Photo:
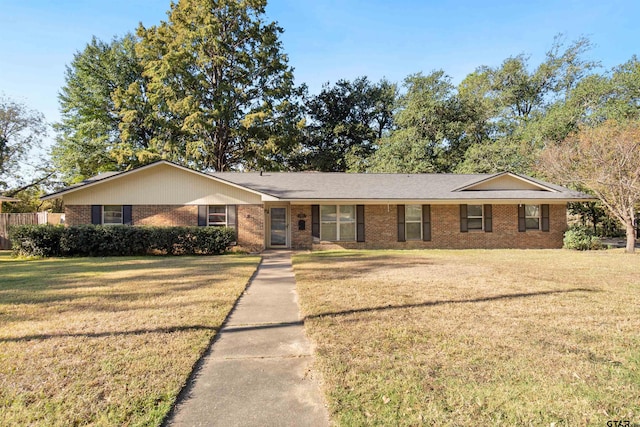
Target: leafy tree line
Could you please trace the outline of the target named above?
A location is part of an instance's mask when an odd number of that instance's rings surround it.
[[[631,119],[637,116],[637,82],[640,78],[637,58],[604,73],[596,73],[598,64],[583,58],[591,46],[585,37],[567,45],[558,36],[541,63],[533,67],[525,55],[512,56],[496,67],[480,66],[456,86],[443,70],[409,75],[400,85],[386,80],[371,82],[366,76],[324,85],[317,95],[310,95],[305,85],[294,86],[293,73],[277,36],[283,31],[274,23],[263,23],[265,0],[242,3],[232,0],[184,0],[172,5],[168,21],[107,42],[93,39],[67,68],[66,83],[60,94],[62,121],[56,125],[58,137],[52,160],[70,183],[105,170],[127,169],[163,158],[210,170],[303,170],[377,172],[451,172],[470,173],[508,171],[537,175],[538,156],[549,143],[559,143],[582,125],[594,125],[608,119]]]

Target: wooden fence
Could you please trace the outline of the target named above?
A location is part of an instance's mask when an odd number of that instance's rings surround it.
[[[37,213],[0,213],[0,250],[4,250],[11,249],[11,245],[8,237],[8,231],[10,226],[19,225],[46,224],[58,224],[63,222],[62,214],[53,214],[45,212],[41,212]]]

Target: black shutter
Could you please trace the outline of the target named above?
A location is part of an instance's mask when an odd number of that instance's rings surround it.
[[[545,232],[548,232],[550,227],[549,216],[549,206],[548,204],[544,204],[542,205],[541,206],[541,230]]]
[[[356,209],[357,231],[356,229],[357,242],[365,242],[365,228],[364,205],[357,205]]]
[[[460,207],[460,232],[468,232],[468,228],[467,205],[465,204],[461,204]]]
[[[312,216],[312,227],[311,229],[312,233],[312,237],[319,238],[320,238],[320,212],[319,205],[313,205],[311,206]]]
[[[226,210],[227,208],[227,227],[237,230],[238,221],[237,220],[237,205],[227,205]]]
[[[133,225],[132,216],[132,205],[123,205],[122,208],[123,221],[123,225],[129,225],[129,226]]]
[[[431,241],[431,222],[430,205],[422,205],[422,214],[423,228],[422,226],[423,234],[423,241]]]
[[[490,204],[486,204],[488,205],[483,205],[484,213],[484,231],[487,232],[492,232],[492,205]]]
[[[521,232],[525,232],[526,230],[525,209],[525,205],[521,204],[522,205],[518,205],[518,231]]]
[[[405,230],[405,205],[397,205],[397,219],[398,237],[398,241],[400,242],[404,242],[406,241]]]
[[[102,222],[102,206],[100,205],[92,205],[91,208],[91,224],[96,225],[100,225]]]
[[[208,222],[207,220],[208,214],[208,206],[206,205],[198,205],[198,226],[207,226]]]
[[[227,205],[226,209],[227,213],[227,227],[232,228],[235,233],[235,237],[236,241],[231,243],[236,245],[238,237],[238,224],[237,205]]]

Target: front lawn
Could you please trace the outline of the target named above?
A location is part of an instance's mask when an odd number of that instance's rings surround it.
[[[316,345],[317,365],[323,376],[324,386],[333,420],[339,425],[506,425],[605,426],[609,420],[624,420],[640,424],[640,256],[613,251],[577,252],[558,250],[430,251],[346,251],[303,254],[294,257],[294,269],[307,332]]]
[[[0,425],[157,425],[162,421],[194,366],[243,290],[259,261],[259,257],[239,256],[197,257],[79,258],[25,261],[10,258],[8,251],[0,254]]]

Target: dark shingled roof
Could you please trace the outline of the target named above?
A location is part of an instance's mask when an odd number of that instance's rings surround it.
[[[319,201],[346,200],[375,202],[380,201],[466,201],[503,200],[518,203],[532,200],[564,202],[594,200],[589,195],[528,177],[509,173],[485,174],[392,174],[297,172],[226,172],[204,173],[162,160],[139,168],[123,172],[107,172],[88,179],[80,183],[42,197],[42,199],[54,198],[80,189],[86,186],[99,185],[129,174],[162,164],[168,165],[262,194],[266,201],[270,198],[293,201]],[[472,189],[479,184],[485,188],[496,188],[496,185],[483,185],[504,175],[513,182],[522,181],[514,187],[521,187],[529,189],[506,189],[478,190]]]
[[[540,199],[559,200],[592,198],[588,195],[527,177],[522,178],[553,190],[495,190],[489,191],[457,190],[498,175],[476,174],[361,174],[306,172],[265,172],[261,174],[256,172],[243,173],[239,172],[219,172],[209,174],[217,178],[282,199],[293,200],[338,200],[342,199],[351,200],[449,200],[472,199],[483,200],[494,199]]]

